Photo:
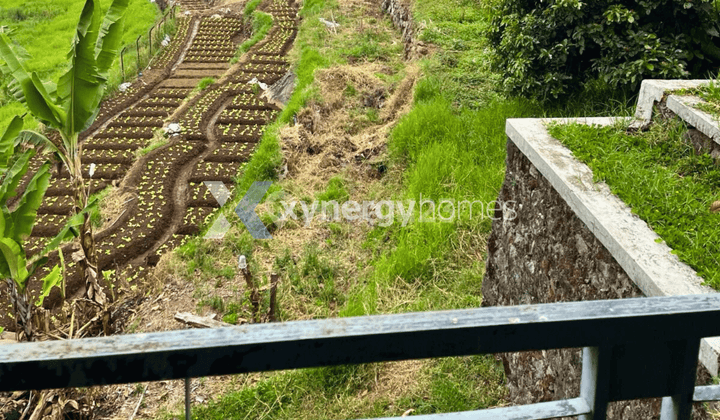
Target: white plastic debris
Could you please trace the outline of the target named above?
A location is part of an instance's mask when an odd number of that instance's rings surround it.
[[[165,132],[170,135],[178,134],[182,132],[182,127],[177,123],[171,123],[165,128]]]
[[[337,23],[332,21],[329,21],[321,17],[318,19],[329,28],[337,28],[341,25]]]
[[[96,164],[95,163],[91,163],[89,170],[89,177],[92,178],[94,174],[96,168]]]
[[[185,14],[187,16],[189,16],[191,14],[190,11],[186,11]]]
[[[167,47],[169,44],[171,40],[170,36],[169,35],[165,35],[165,38],[161,41],[161,45],[164,47]]]
[[[247,268],[247,264],[245,255],[240,255],[238,259],[238,266],[240,270],[244,270]]]
[[[219,14],[215,14],[210,17],[213,19],[220,19],[223,17]]]
[[[266,90],[268,89],[268,85],[264,83],[259,81],[255,76],[254,78],[246,83],[251,84],[257,84],[262,90]]]
[[[120,84],[118,88],[121,92],[125,92],[131,85],[131,83],[130,82],[127,82]]]

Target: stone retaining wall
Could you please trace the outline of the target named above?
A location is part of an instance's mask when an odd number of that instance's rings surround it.
[[[411,7],[407,0],[382,0],[381,4],[381,8],[385,13],[389,14],[395,26],[402,32],[402,36],[405,47],[405,59],[412,59],[427,54],[428,50],[424,43],[417,40],[416,35],[416,27],[412,18]]]
[[[496,306],[639,297],[644,295],[612,255],[579,218],[563,198],[512,141],[508,141],[506,175],[498,201],[507,203],[514,200],[517,217],[513,220],[494,220],[488,246],[487,269],[483,283],[483,306]],[[570,349],[501,354],[510,393],[510,399],[513,404],[525,404],[578,397],[580,390],[582,360],[581,349]],[[608,412],[608,419],[651,419],[659,417],[661,399],[611,403]],[[703,366],[698,371],[698,385],[710,383],[710,375]],[[699,403],[694,410],[694,419],[710,419]]]

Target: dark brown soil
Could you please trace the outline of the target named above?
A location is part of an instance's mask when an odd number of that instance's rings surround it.
[[[260,98],[249,85],[236,83],[253,77],[270,84],[289,68],[283,57],[295,38],[296,29],[273,28],[265,41],[258,43],[223,81],[199,93],[174,121],[165,120],[174,114],[203,77],[214,77],[218,79],[231,68],[228,62],[234,55],[237,47],[249,34],[249,23],[238,16],[227,16],[217,19],[203,16],[179,19],[178,34],[144,74],[143,79],[104,103],[96,121],[83,135],[83,174],[88,181],[90,190],[93,194],[113,183],[121,193],[131,195],[119,216],[104,230],[96,233],[97,256],[100,270],[114,269],[124,277],[135,276],[145,267],[156,264],[162,253],[184,242],[188,236],[198,233],[213,210],[219,206],[202,181],[224,181],[230,188],[261,137],[265,125],[277,116],[277,107]],[[73,201],[67,171],[63,169],[53,180],[39,211],[40,217],[28,243],[28,254],[37,253],[51,235],[58,231],[72,211]],[[180,122],[184,130],[182,135],[170,138],[167,144],[137,159],[136,150],[145,147],[165,122]],[[74,266],[69,268],[66,283],[67,297],[83,294],[84,284]],[[297,16],[297,5],[277,11],[276,25],[285,24],[285,15]],[[44,306],[49,309],[60,307],[61,297],[55,290],[45,301]],[[13,321],[4,313],[0,313],[0,326],[14,331]],[[59,260],[55,252],[46,266],[37,273],[38,278]],[[63,252],[66,261],[72,261],[71,253],[76,245],[68,245]],[[41,287],[37,279],[30,282],[31,293],[36,294]],[[0,286],[0,304],[6,307],[4,286]],[[89,180],[91,163],[94,171]]]

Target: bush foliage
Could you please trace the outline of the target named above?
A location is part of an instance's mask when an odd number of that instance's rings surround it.
[[[499,0],[499,7],[493,21],[490,39],[496,50],[494,64],[504,76],[504,85],[509,91],[540,99],[558,98],[570,93],[589,81],[601,79],[611,87],[636,88],[643,78],[672,78],[705,77],[720,66],[720,22],[717,2],[709,0],[601,0],[584,2],[577,0]]]

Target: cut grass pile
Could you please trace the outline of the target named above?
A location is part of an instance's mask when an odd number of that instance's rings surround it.
[[[50,79],[56,81],[66,69],[67,56],[77,23],[85,0],[0,0],[0,26],[7,26],[12,32],[10,36],[12,40],[25,48],[32,58],[26,64],[28,70],[37,72],[42,80]],[[148,31],[160,14],[156,5],[146,0],[130,0],[126,13],[125,30],[123,37],[124,44],[133,44],[139,35],[147,36]],[[0,131],[4,131],[12,116],[26,112],[23,106],[0,93]],[[26,127],[37,128],[37,122],[31,118],[26,118]],[[110,6],[112,0],[99,0],[101,6],[104,11]]]
[[[711,214],[710,205],[720,198],[720,169],[708,154],[695,154],[692,146],[682,139],[687,126],[679,120],[674,119],[667,122],[655,123],[648,132],[640,134],[627,134],[623,127],[590,127],[578,124],[550,126],[550,133],[568,147],[578,159],[587,164],[593,171],[595,180],[606,182],[612,191],[621,199],[662,238],[679,258],[697,271],[707,284],[720,291],[720,232],[717,228],[720,218],[720,214]]]

